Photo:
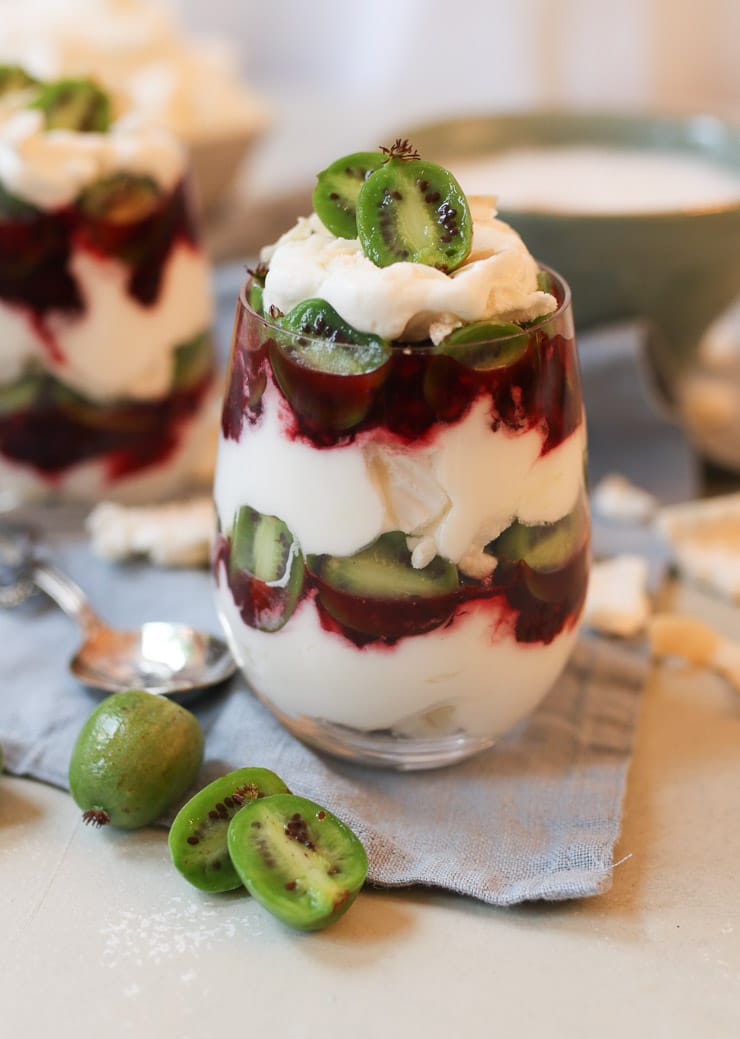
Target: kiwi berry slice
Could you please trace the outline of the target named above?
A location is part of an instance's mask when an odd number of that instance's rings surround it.
[[[79,209],[90,219],[118,225],[136,223],[151,215],[158,208],[163,193],[156,181],[151,177],[124,172],[117,172],[94,183],[83,192],[78,201]]]
[[[409,635],[421,634],[444,623],[454,611],[459,583],[459,574],[454,564],[438,556],[422,569],[413,568],[405,536],[401,531],[392,531],[382,535],[373,543],[352,556],[344,557],[325,555],[308,557],[307,564],[316,581],[319,602],[327,613],[347,629],[372,638],[393,640]]]
[[[441,166],[421,160],[408,141],[397,140],[391,148],[383,149],[386,157],[383,165],[369,176],[362,186],[357,201],[357,233],[365,255],[380,268],[401,261],[421,263],[446,272],[454,271],[465,259],[471,250],[473,222],[465,194],[453,175]]]
[[[20,90],[24,90],[37,85],[39,81],[33,77],[22,67],[18,65],[8,64],[2,64],[0,67],[0,96]]]
[[[512,561],[523,561],[532,571],[547,572],[558,570],[567,564],[586,540],[588,528],[588,508],[583,495],[573,510],[561,519],[553,523],[536,525],[525,525],[516,520],[487,548],[494,556]]]
[[[228,891],[242,886],[242,881],[232,864],[227,845],[227,833],[229,824],[234,815],[254,799],[278,793],[289,793],[288,786],[273,772],[265,768],[252,767],[235,770],[213,781],[192,797],[180,810],[173,821],[168,836],[168,844],[173,864],[192,885],[201,890],[212,892]]]
[[[359,193],[368,176],[380,167],[385,160],[381,152],[357,152],[337,160],[317,175],[317,182],[313,194],[313,208],[326,227],[336,236],[348,239],[357,238],[356,210]]]
[[[529,343],[529,337],[517,324],[506,322],[496,323],[483,321],[462,326],[451,333],[440,342],[438,351],[447,354],[466,366],[479,370],[491,370],[508,367],[520,359],[526,351]]]
[[[210,337],[206,334],[202,334],[176,348],[173,360],[174,369],[173,376],[173,387],[178,390],[192,389],[202,383],[213,370],[213,350]]]
[[[91,79],[62,79],[42,85],[29,107],[40,109],[45,115],[47,130],[63,129],[81,132],[106,133],[110,127],[112,119],[110,96]]]
[[[361,597],[385,599],[413,596],[437,595],[456,590],[458,583],[458,573],[455,565],[438,556],[422,570],[411,566],[410,554],[406,545],[406,535],[398,531],[383,534],[372,544],[354,555],[345,557],[331,556],[311,557],[312,563],[324,582]]]
[[[251,801],[235,815],[228,827],[228,850],[236,871],[247,889],[268,911],[290,926],[303,931],[314,931],[327,927],[345,913],[355,899],[366,879],[368,867],[367,855],[361,842],[349,827],[325,808],[307,799],[290,794],[277,794]]]
[[[250,625],[264,631],[276,631],[283,627],[295,610],[303,588],[305,571],[302,554],[287,525],[277,517],[260,513],[246,504],[239,510],[232,530],[229,569],[232,588],[242,601],[249,604],[248,621]]]
[[[0,417],[6,417],[18,412],[23,412],[33,407],[40,399],[45,383],[44,377],[35,373],[27,372],[14,382],[0,387]]]
[[[247,302],[251,309],[261,316],[264,315],[263,294],[268,268],[266,264],[260,264],[256,267],[246,269],[250,277],[247,287]]]
[[[375,335],[360,332],[343,320],[330,304],[318,297],[302,301],[286,315],[277,321],[281,327],[294,333],[297,337],[280,344],[286,352],[303,365],[337,375],[359,375],[378,369],[391,357],[391,349],[387,341]]]

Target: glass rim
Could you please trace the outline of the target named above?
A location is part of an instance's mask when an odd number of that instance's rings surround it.
[[[562,293],[562,300],[554,310],[513,332],[490,339],[484,338],[459,344],[458,349],[471,347],[488,342],[504,343],[538,331],[548,323],[561,317],[571,306],[571,289],[566,279],[554,269],[546,264],[536,261],[538,270],[551,276],[560,288]],[[249,313],[267,328],[282,336],[288,336],[309,343],[326,344],[327,340],[320,337],[287,329],[254,310],[247,301],[247,288],[254,280],[251,275],[243,284],[239,293],[238,302],[241,309]],[[427,353],[438,348],[440,344],[435,345],[428,339],[421,341],[407,341],[393,340],[387,341],[390,349],[407,353]],[[363,344],[339,342],[335,344],[346,349],[356,348],[362,350]],[[479,319],[492,325],[509,323],[503,318]],[[379,334],[357,331],[361,334],[383,340]]]

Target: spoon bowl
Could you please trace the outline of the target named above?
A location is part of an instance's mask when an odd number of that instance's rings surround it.
[[[25,531],[4,525],[0,531],[0,606],[16,606],[38,589],[46,593],[82,629],[84,640],[69,664],[71,672],[86,685],[109,693],[136,688],[185,702],[209,687],[219,684],[235,672],[236,664],[225,641],[184,624],[158,621],[147,622],[135,630],[120,630],[109,627],[94,611],[82,589],[55,565],[37,555],[32,540]]]
[[[136,688],[184,701],[190,694],[219,683],[233,674],[236,665],[223,641],[186,625],[164,622],[148,622],[135,630],[127,631],[112,629],[103,625],[89,634],[70,662],[70,671],[86,685],[112,692]]]

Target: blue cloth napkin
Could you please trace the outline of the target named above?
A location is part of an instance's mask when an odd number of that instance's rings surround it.
[[[273,768],[295,791],[327,805],[356,830],[368,849],[371,882],[389,887],[420,884],[469,895],[488,903],[506,905],[529,899],[565,899],[598,894],[609,888],[639,701],[648,662],[639,647],[584,634],[565,673],[534,715],[500,741],[496,747],[464,763],[431,773],[399,774],[350,765],[313,752],[292,738],[253,696],[240,676],[192,706],[206,733],[206,758],[200,781],[248,764]],[[0,611],[0,738],[8,771],[65,787],[71,750],[83,722],[99,700],[67,673],[66,664],[79,640],[72,623],[41,596],[11,611]],[[592,448],[592,477],[615,468],[672,501],[690,495],[693,476],[690,453],[677,430],[656,415],[640,379],[633,338],[620,331],[610,340],[585,344],[582,354]],[[113,565],[92,557],[82,531],[82,516],[73,509],[49,508],[36,514],[52,558],[87,589],[93,602],[109,622],[128,628],[149,619],[178,620],[218,631],[209,574],[197,571],[162,571],[140,563]],[[237,266],[220,274],[222,337],[227,337],[234,294],[243,272]]]

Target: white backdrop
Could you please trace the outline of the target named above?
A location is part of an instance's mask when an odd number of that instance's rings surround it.
[[[375,145],[394,131],[436,116],[547,105],[606,108],[711,111],[740,117],[740,0],[370,0],[176,0],[177,8],[192,29],[227,35],[249,82],[273,102],[277,122],[255,171],[258,180],[268,174],[287,182],[333,158],[340,151]]]

